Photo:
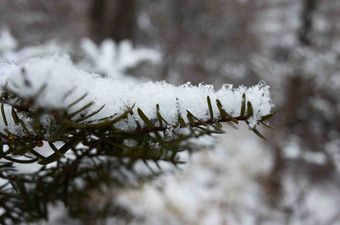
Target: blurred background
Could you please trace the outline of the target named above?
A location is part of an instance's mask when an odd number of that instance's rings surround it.
[[[93,193],[93,198],[81,205],[88,205],[87,214],[79,218],[74,218],[59,205],[51,206],[50,221],[41,224],[278,224],[311,224],[334,225],[340,224],[340,1],[334,0],[142,0],[10,0],[0,0],[0,61],[18,61],[30,56],[49,53],[68,54],[77,66],[83,69],[117,79],[141,81],[154,80],[165,80],[173,84],[192,83],[212,83],[217,89],[224,83],[252,86],[262,80],[271,86],[273,102],[279,110],[270,123],[274,130],[262,129],[268,141],[263,141],[249,131],[247,127],[240,126],[238,130],[226,125],[226,132],[211,149],[193,155],[183,170],[163,175],[152,182],[142,183],[135,189],[106,190],[105,194]],[[102,201],[113,201],[116,208],[108,213],[102,209]]]

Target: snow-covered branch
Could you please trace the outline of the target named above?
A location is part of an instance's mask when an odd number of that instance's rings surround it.
[[[242,95],[245,94],[247,102],[251,102],[254,114],[247,120],[252,128],[261,118],[271,113],[272,105],[270,98],[269,87],[263,83],[247,88],[243,86],[234,89],[232,85],[224,85],[220,90],[215,91],[213,86],[201,84],[195,87],[189,83],[177,87],[163,82],[151,82],[140,84],[124,83],[120,81],[107,78],[103,78],[96,74],[91,74],[80,70],[74,67],[69,59],[65,57],[49,56],[28,58],[20,63],[3,63],[0,67],[0,79],[2,91],[10,90],[22,98],[34,101],[34,107],[48,109],[52,111],[66,109],[70,113],[77,111],[84,105],[89,105],[83,112],[73,116],[75,121],[82,118],[82,123],[97,122],[101,119],[116,115],[120,115],[133,106],[133,113],[138,115],[137,109],[140,108],[149,119],[157,119],[157,105],[159,105],[159,112],[169,124],[174,125],[178,122],[178,117],[182,116],[186,123],[190,122],[186,116],[188,111],[204,122],[210,119],[217,120],[221,115],[215,100],[220,101],[225,111],[232,117],[238,117],[241,113]],[[139,117],[134,118],[130,115],[128,119],[116,125],[119,129],[128,130],[136,129],[136,118],[143,128],[145,121]],[[85,115],[96,111],[101,108],[100,112],[84,120]],[[207,101],[207,95],[211,100],[212,112],[210,113]],[[71,103],[80,98],[76,105]]]
[[[174,158],[159,152],[154,155],[154,150],[160,151],[164,148],[171,149],[176,153],[183,147],[183,140],[208,134],[224,132],[219,128],[219,122],[231,121],[236,123],[240,120],[244,120],[256,134],[263,137],[255,128],[256,124],[270,118],[273,114],[269,88],[263,82],[250,88],[242,87],[234,88],[230,85],[224,85],[218,92],[210,85],[202,85],[194,86],[188,83],[180,86],[174,86],[164,82],[136,84],[101,77],[97,74],[93,74],[77,69],[67,57],[59,57],[51,55],[30,58],[18,63],[5,63],[0,66],[1,106],[0,135],[2,140],[1,144],[8,145],[9,150],[3,153],[4,158],[14,162],[18,160],[8,155],[24,155],[28,152],[32,153],[41,164],[51,163],[58,159],[70,149],[76,151],[75,145],[81,144],[88,150],[95,149],[100,152],[100,149],[120,149],[112,154],[121,157],[137,157],[135,149],[153,153],[145,155],[143,159],[159,159],[162,155],[164,160],[175,162]],[[33,148],[42,146],[43,141],[48,142],[54,152],[46,158]],[[63,146],[58,149],[53,144],[57,141],[65,142]],[[99,140],[108,146],[102,146],[92,145]],[[186,127],[192,132],[177,131]],[[166,140],[172,136],[172,146]],[[31,157],[28,162],[32,161]]]

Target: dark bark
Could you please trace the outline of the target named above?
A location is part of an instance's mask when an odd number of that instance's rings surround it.
[[[111,37],[117,42],[119,42],[125,39],[128,39],[134,42],[135,41],[136,17],[136,0],[121,0],[117,2],[117,7],[116,14],[113,18],[112,25],[112,30]]]
[[[296,71],[297,74],[288,79],[286,86],[289,94],[281,110],[283,114],[281,118],[281,126],[288,128],[283,135],[285,136],[279,138],[287,138],[293,131],[294,124],[297,124],[296,113],[299,108],[304,102],[304,96],[306,96],[306,93],[299,93],[302,91],[307,92],[311,90],[311,85],[308,83],[300,76],[299,71]],[[274,151],[274,165],[269,177],[272,192],[271,193],[271,204],[274,206],[278,206],[279,201],[282,196],[282,176],[285,171],[287,167],[287,163],[283,155],[283,149],[275,143],[272,143]],[[300,17],[301,21],[301,26],[297,33],[297,37],[299,44],[305,47],[311,47],[313,44],[312,40],[313,24],[313,15],[316,11],[318,0],[302,0],[303,6]]]
[[[298,39],[301,45],[307,46],[311,46],[312,42],[311,38],[313,25],[313,14],[315,11],[317,6],[318,0],[303,0],[303,7],[301,15],[301,27],[298,33]]]
[[[135,0],[92,0],[92,3],[90,11],[91,28],[92,38],[98,43],[102,41],[107,38],[111,38],[117,43],[125,39],[128,39],[135,43],[135,34],[137,22],[137,1]]]
[[[90,11],[91,29],[91,35],[93,39],[97,42],[101,42],[107,35],[107,33],[105,27],[106,19],[105,15],[106,15],[105,9],[107,8],[107,0],[92,0],[92,3]]]

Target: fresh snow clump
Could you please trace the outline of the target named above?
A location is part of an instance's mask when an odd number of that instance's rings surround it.
[[[151,119],[156,117],[156,105],[159,104],[160,112],[166,121],[172,124],[177,123],[178,116],[182,116],[186,120],[187,109],[194,115],[202,120],[208,120],[210,116],[206,97],[210,95],[215,119],[219,117],[219,111],[216,105],[216,99],[220,100],[226,112],[235,117],[240,115],[243,93],[246,93],[246,99],[252,103],[254,114],[248,121],[251,127],[255,126],[257,120],[271,112],[272,104],[270,99],[269,86],[262,83],[249,88],[242,86],[235,88],[231,85],[224,85],[220,90],[215,91],[213,86],[201,84],[197,86],[192,85],[189,83],[178,86],[176,86],[163,82],[150,82],[138,84],[123,82],[109,78],[104,78],[97,74],[85,72],[76,68],[67,56],[44,55],[36,57],[28,58],[20,62],[12,63],[0,63],[0,92],[5,85],[19,95],[24,98],[34,97],[38,93],[42,86],[46,85],[46,89],[39,96],[34,103],[38,106],[53,110],[65,108],[77,99],[87,93],[87,96],[68,110],[72,113],[88,103],[93,102],[92,106],[88,109],[89,113],[94,111],[105,105],[102,111],[90,119],[96,120],[116,114],[119,115],[123,113],[134,105],[133,111],[137,116],[137,109],[139,108],[143,111],[145,115]],[[127,121],[121,122],[116,125],[121,129],[128,130],[136,129],[136,123],[134,118],[129,117]],[[138,117],[139,123],[143,126],[144,122]],[[85,123],[89,121],[82,121]]]

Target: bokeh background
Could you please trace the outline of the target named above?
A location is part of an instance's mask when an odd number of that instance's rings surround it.
[[[88,206],[86,215],[76,218],[59,205],[51,206],[50,220],[39,224],[213,224],[296,224],[335,225],[340,224],[340,1],[335,0],[77,0],[0,0],[0,61],[18,61],[31,56],[50,53],[69,54],[74,63],[82,69],[123,80],[134,80],[140,82],[150,80],[164,80],[176,84],[190,82],[194,84],[211,83],[218,89],[224,83],[252,86],[262,80],[271,86],[273,102],[279,110],[270,125],[275,129],[262,129],[268,140],[263,141],[249,131],[247,127],[240,126],[237,130],[227,125],[223,128],[228,132],[217,140],[214,146],[192,156],[182,170],[164,174],[151,182],[140,183],[137,188],[94,191],[91,199],[78,204]],[[102,209],[105,201],[114,201],[114,210]]]

